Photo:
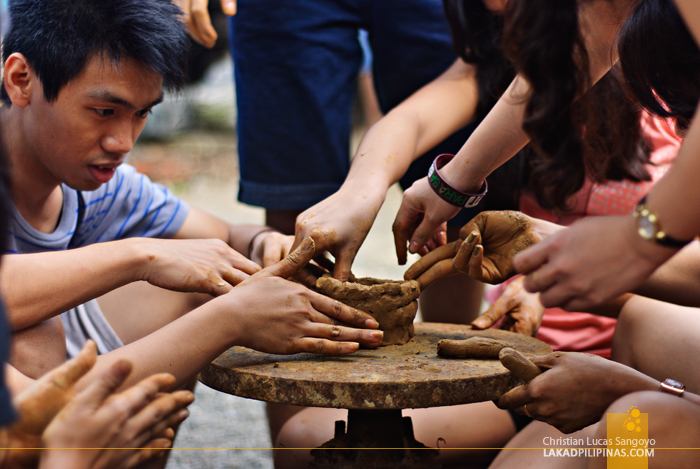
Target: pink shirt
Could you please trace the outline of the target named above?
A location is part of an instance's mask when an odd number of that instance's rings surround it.
[[[678,153],[682,140],[676,136],[671,123],[666,120],[655,118],[644,112],[642,119],[642,131],[651,151],[650,158],[651,164],[646,165],[652,180],[643,182],[621,181],[609,181],[603,184],[599,184],[587,181],[582,189],[572,196],[572,210],[560,218],[544,209],[528,194],[522,196],[520,202],[520,210],[527,215],[563,225],[568,225],[585,216],[625,215],[632,213],[638,201],[649,192],[653,185],[664,176]],[[554,350],[573,351],[592,353],[609,358],[616,320],[581,312],[567,312],[559,308],[547,308],[537,338],[549,344]]]

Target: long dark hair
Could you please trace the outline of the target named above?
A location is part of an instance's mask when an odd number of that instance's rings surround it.
[[[487,9],[481,0],[443,0],[444,9],[450,27],[454,50],[463,61],[475,67],[479,94],[475,119],[478,123],[487,115],[508,87],[516,74],[513,65],[503,54],[500,47],[503,25],[502,15],[497,15]],[[515,156],[488,176],[491,189],[483,204],[486,210],[518,209],[518,203],[521,191],[525,184],[527,171],[524,151]]]
[[[476,67],[479,92],[479,100],[476,117],[477,120],[482,120],[503,94],[515,76],[515,70],[512,64],[503,54],[500,47],[503,25],[503,19],[501,15],[497,15],[487,9],[481,0],[443,0],[443,4],[451,32],[454,49],[461,59]]]
[[[589,93],[584,92],[589,86],[589,60],[579,28],[577,0],[511,0],[506,8],[503,39],[504,54],[513,62],[516,69],[530,83],[532,91],[527,99],[523,129],[531,139],[531,149],[529,185],[543,207],[564,212],[570,208],[567,203],[570,197],[582,188],[587,177],[597,182],[626,179],[634,181],[650,180],[650,176],[644,166],[649,160],[649,153],[641,137],[640,112],[627,98],[617,73],[610,71]]]
[[[631,13],[620,32],[618,42],[618,48],[621,68],[627,85],[634,99],[644,108],[654,115],[666,118],[675,118],[679,129],[687,129],[694,114],[700,97],[700,51],[671,0],[648,0],[640,3]]]

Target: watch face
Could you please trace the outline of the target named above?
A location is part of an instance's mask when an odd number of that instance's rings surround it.
[[[655,227],[654,223],[650,221],[648,217],[642,216],[638,218],[638,232],[643,238],[648,239],[653,239],[655,234]]]

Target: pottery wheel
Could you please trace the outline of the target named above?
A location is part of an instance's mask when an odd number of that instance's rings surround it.
[[[442,339],[464,339],[477,335],[509,342],[517,350],[530,357],[550,353],[552,348],[539,340],[510,332],[493,329],[478,331],[462,325],[431,323],[415,323],[416,335],[408,344],[397,346],[388,346],[373,350],[363,349],[351,355],[335,356],[315,354],[271,355],[240,347],[234,347],[225,352],[200,373],[199,379],[206,385],[225,393],[269,402],[305,406],[383,410],[456,405],[498,399],[501,395],[522,382],[501,365],[498,359],[441,358],[436,355],[437,342]]]

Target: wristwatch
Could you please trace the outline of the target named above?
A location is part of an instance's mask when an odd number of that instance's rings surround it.
[[[662,230],[659,219],[654,213],[650,212],[646,205],[646,196],[641,199],[636,207],[633,215],[636,219],[637,223],[637,231],[640,236],[647,240],[653,241],[658,244],[666,247],[677,248],[682,248],[694,240],[679,240],[672,237],[667,234]]]
[[[659,391],[671,394],[676,396],[681,397],[685,391],[685,386],[681,383],[672,379],[667,379],[661,383]]]

